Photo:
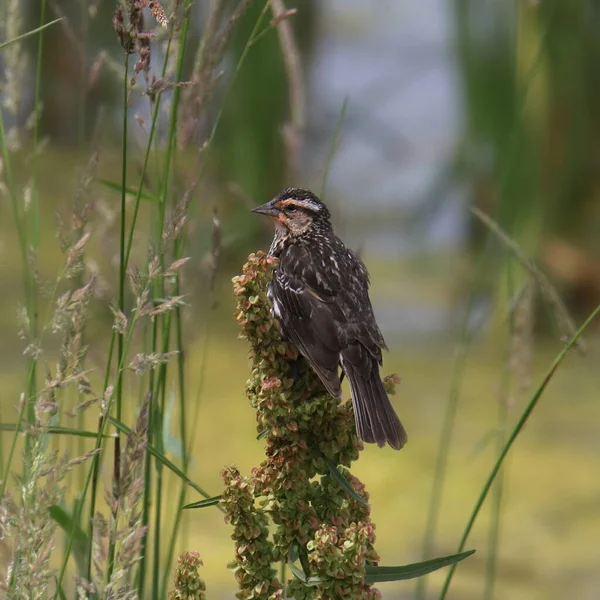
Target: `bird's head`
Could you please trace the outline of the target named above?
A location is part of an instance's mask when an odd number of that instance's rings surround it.
[[[273,221],[278,232],[286,236],[300,236],[309,231],[331,229],[330,214],[326,207],[315,194],[308,190],[296,188],[287,188],[270,201],[253,209],[252,212],[270,217]]]

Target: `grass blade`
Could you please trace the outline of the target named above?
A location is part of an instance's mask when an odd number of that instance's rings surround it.
[[[46,429],[49,434],[66,435],[85,438],[96,438],[99,436],[97,432],[82,430],[59,426],[50,426]],[[0,423],[0,431],[16,431],[20,433],[26,433],[26,428],[18,424],[12,424]],[[110,434],[103,434],[102,438],[114,438],[114,435]]]
[[[460,542],[458,550],[462,551],[473,526],[504,460],[536,406],[541,396],[552,379],[558,368],[571,349],[577,344],[578,339],[600,312],[600,304],[590,315],[557,356],[526,406],[511,433],[495,463],[488,477],[476,502]],[[445,599],[457,565],[453,565],[445,581],[439,600]]]
[[[159,199],[154,195],[148,192],[144,192],[138,189],[131,188],[126,186],[124,189],[126,195],[137,197],[138,195],[142,199],[148,200],[153,202],[158,203]],[[119,193],[123,192],[123,187],[121,183],[118,183],[103,179],[97,178],[96,181],[101,184],[107,188]]]
[[[331,475],[342,488],[355,500],[359,502],[364,505],[368,506],[368,502],[358,494],[348,481],[342,472],[340,472],[336,466],[329,460],[323,457],[327,465]]]
[[[72,515],[68,513],[66,509],[59,505],[53,505],[49,510],[51,518],[58,524],[67,536],[72,535],[71,553],[77,565],[78,572],[81,577],[85,577],[87,573],[87,558],[89,554],[90,541],[87,534],[75,520]]]
[[[257,436],[256,439],[259,440],[263,439],[266,435],[267,435],[268,431],[267,429],[263,429]]]
[[[454,565],[475,553],[475,549],[469,551],[463,552],[418,563],[411,564],[403,566],[393,566],[387,567],[383,566],[366,566],[366,573],[365,582],[370,583],[378,583],[405,580],[421,577],[446,566]]]
[[[0,44],[0,51],[13,44],[19,42],[28,37],[34,35],[63,20],[64,17],[60,17],[41,26],[13,38]]]
[[[203,500],[188,504],[182,507],[182,509],[190,509],[203,508],[218,505],[222,497],[219,495]]]

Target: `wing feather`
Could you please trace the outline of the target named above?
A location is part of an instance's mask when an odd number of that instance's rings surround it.
[[[283,333],[296,347],[319,377],[326,389],[334,396],[341,397],[341,387],[338,372],[340,364],[349,380],[359,436],[366,442],[386,443],[399,450],[406,441],[406,433],[391,404],[381,381],[378,365],[382,364],[382,352],[386,345],[375,319],[368,293],[369,282],[367,271],[360,259],[335,236],[330,236],[325,243],[319,235],[283,245],[277,255],[279,262],[269,287],[269,294]]]
[[[280,305],[280,322],[284,333],[308,361],[330,393],[338,398],[342,392],[338,374],[339,354],[342,347],[340,343],[340,330],[332,313],[335,299],[335,291],[323,277],[317,278],[314,274],[314,269],[301,248],[292,247],[291,251],[280,257],[280,262],[275,272],[271,285],[270,293],[275,301]],[[313,271],[313,277],[304,277]],[[307,279],[313,284],[309,286]]]

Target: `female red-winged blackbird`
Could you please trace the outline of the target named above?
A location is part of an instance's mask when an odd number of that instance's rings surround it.
[[[342,396],[338,368],[340,364],[350,384],[358,434],[362,440],[383,446],[386,442],[395,449],[401,449],[407,441],[407,435],[386,394],[379,373],[385,342],[375,320],[368,293],[369,277],[365,265],[333,232],[328,209],[312,192],[302,189],[288,188],[264,205],[254,208],[253,212],[271,217],[276,228],[269,254],[278,258],[279,262],[268,289],[274,315],[280,323],[283,335],[291,341],[314,369],[329,393],[336,397]]]

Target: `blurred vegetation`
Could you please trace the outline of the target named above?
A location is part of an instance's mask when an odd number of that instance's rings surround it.
[[[145,592],[151,597],[170,587],[175,551],[199,551],[207,566],[199,571],[214,593],[231,593],[233,577],[223,567],[232,557],[231,532],[213,508],[182,514],[177,503],[221,490],[220,468],[234,462],[246,473],[263,459],[263,444],[255,439],[254,414],[241,395],[248,376],[245,347],[236,338],[230,280],[238,272],[242,253],[259,245],[260,221],[249,217],[247,207],[298,181],[283,133],[291,118],[293,98],[280,43],[265,0],[251,1],[205,83],[214,93],[188,136],[175,134],[169,119],[178,100],[185,106],[188,88],[163,90],[154,140],[149,142],[153,109],[141,73],[130,106],[127,145],[123,137],[123,59],[112,24],[114,3],[79,0],[2,0],[0,12],[17,7],[21,32],[61,15],[65,20],[19,46],[29,65],[13,72],[25,81],[17,104],[11,107],[8,96],[19,87],[1,88],[7,139],[2,144],[0,231],[2,309],[0,313],[0,426],[0,478],[17,487],[7,475],[14,471],[28,480],[32,453],[50,457],[55,450],[77,456],[94,449],[100,405],[74,417],[68,415],[89,396],[79,388],[58,385],[64,354],[62,332],[52,333],[58,297],[95,281],[80,349],[89,346],[81,372],[102,395],[108,382],[116,385],[121,372],[110,350],[120,308],[133,321],[139,292],[126,283],[119,303],[122,256],[119,251],[121,231],[131,232],[131,261],[145,282],[155,260],[164,274],[174,259],[191,257],[178,273],[151,279],[150,301],[161,307],[183,292],[185,302],[147,322],[130,340],[130,358],[153,355],[150,373],[122,375],[120,420],[106,425],[112,435],[126,426],[142,434],[148,426],[154,453],[144,466],[149,484],[143,518],[151,527]],[[401,311],[426,306],[441,308],[452,326],[463,323],[457,350],[446,338],[392,340],[385,371],[403,375],[397,406],[410,431],[410,444],[401,456],[368,448],[352,470],[369,485],[373,521],[379,523],[376,547],[386,565],[419,561],[432,479],[439,478],[426,556],[455,552],[457,539],[530,391],[522,381],[541,380],[560,344],[549,336],[533,345],[530,322],[546,312],[549,297],[537,293],[538,307],[532,307],[527,269],[479,220],[470,219],[465,254],[446,253],[410,265],[391,255],[367,255],[375,302],[393,309],[393,326]],[[595,0],[550,0],[501,3],[491,0],[453,0],[451,15],[465,131],[454,163],[471,205],[490,215],[549,276],[580,323],[600,302],[600,205],[598,201],[600,4]],[[594,597],[599,586],[595,545],[600,531],[597,475],[599,407],[597,400],[597,347],[592,338],[587,359],[569,358],[564,372],[559,371],[489,494],[493,504],[464,535],[479,552],[460,568],[451,589],[460,599]],[[90,507],[83,490],[88,462],[63,475],[61,551],[73,542],[80,553],[89,555]],[[170,81],[189,82],[206,32],[209,3],[195,2],[179,74],[174,58],[179,50],[174,43],[165,71]],[[308,80],[322,8],[319,0],[300,0],[297,14],[286,19],[296,34],[303,73]],[[106,456],[94,474],[99,512],[108,510],[101,493],[110,500],[119,450],[112,438],[101,441]],[[146,26],[153,29],[153,74],[161,75],[170,30],[161,30],[146,13]],[[491,323],[476,313],[476,302],[456,303],[457,287],[462,301],[480,288],[495,292]],[[63,269],[83,233],[89,232],[82,271],[65,280]],[[185,207],[185,241],[161,239]],[[40,437],[15,435],[9,426],[29,421]],[[59,422],[93,437],[47,434]],[[6,570],[14,549],[0,540],[0,574]],[[57,404],[36,421],[35,398]],[[239,2],[223,3],[222,27]],[[166,463],[166,459],[194,483],[192,491]],[[72,560],[65,580],[88,567]],[[442,588],[444,573],[430,577],[431,590]],[[183,23],[183,3],[174,2],[178,27]],[[261,16],[260,39],[247,43]],[[36,97],[40,100],[38,129],[32,117]],[[90,203],[89,221],[81,222],[81,207]],[[44,488],[45,502],[55,501],[54,488]],[[6,40],[8,20],[2,20],[0,43]],[[129,230],[139,201],[138,227]],[[35,354],[37,339],[43,337],[43,354]],[[121,178],[132,192],[121,197]],[[119,224],[121,200],[128,218]],[[143,162],[147,144],[151,151],[147,168]],[[386,598],[398,589],[382,586]],[[89,158],[99,149],[98,165]]]
[[[465,132],[460,162],[462,172],[468,183],[471,202],[486,212],[493,214],[502,227],[520,240],[524,247],[537,256],[566,296],[571,307],[582,318],[600,301],[600,247],[597,234],[600,223],[598,160],[600,145],[600,76],[598,69],[600,54],[597,32],[600,25],[600,10],[597,2],[557,0],[506,3],[472,0],[455,0],[454,9],[458,65],[464,98]],[[483,230],[477,224],[470,237],[476,249],[481,246]]]
[[[282,132],[289,123],[293,100],[289,93],[289,75],[286,71],[278,37],[269,25],[272,16],[265,0],[250,1],[233,30],[224,63],[215,65],[216,69],[225,69],[209,108],[212,115],[222,109],[222,119],[213,146],[214,158],[211,162],[211,178],[223,184],[220,194],[230,217],[225,225],[226,236],[238,261],[263,229],[257,221],[246,219],[247,199],[256,202],[268,199],[294,179],[297,165],[290,165]],[[55,144],[74,146],[83,143],[98,144],[100,131],[103,143],[119,144],[118,114],[120,110],[120,92],[115,75],[119,68],[118,55],[111,23],[113,6],[105,2],[71,2],[67,0],[32,0],[27,3],[27,22],[30,28],[36,27],[42,5],[47,13],[64,19],[60,26],[47,32],[42,57],[42,78],[41,97],[44,107],[39,130]],[[302,71],[309,71],[320,4],[311,0],[302,0],[297,13],[288,21],[294,32]],[[209,5],[193,4],[188,50],[185,57],[184,80],[190,79],[194,66],[194,52],[202,44],[201,33],[209,17]],[[227,68],[238,63],[259,17],[263,19],[260,43],[254,44],[244,61],[244,69],[235,75],[233,86],[228,88],[234,71]],[[204,118],[200,127],[195,129],[193,135],[182,136],[182,141],[193,151],[206,142],[210,133],[210,121]],[[28,48],[30,61],[35,62],[36,45],[32,41]],[[227,89],[227,102],[222,101]],[[22,110],[21,119],[28,116]]]

